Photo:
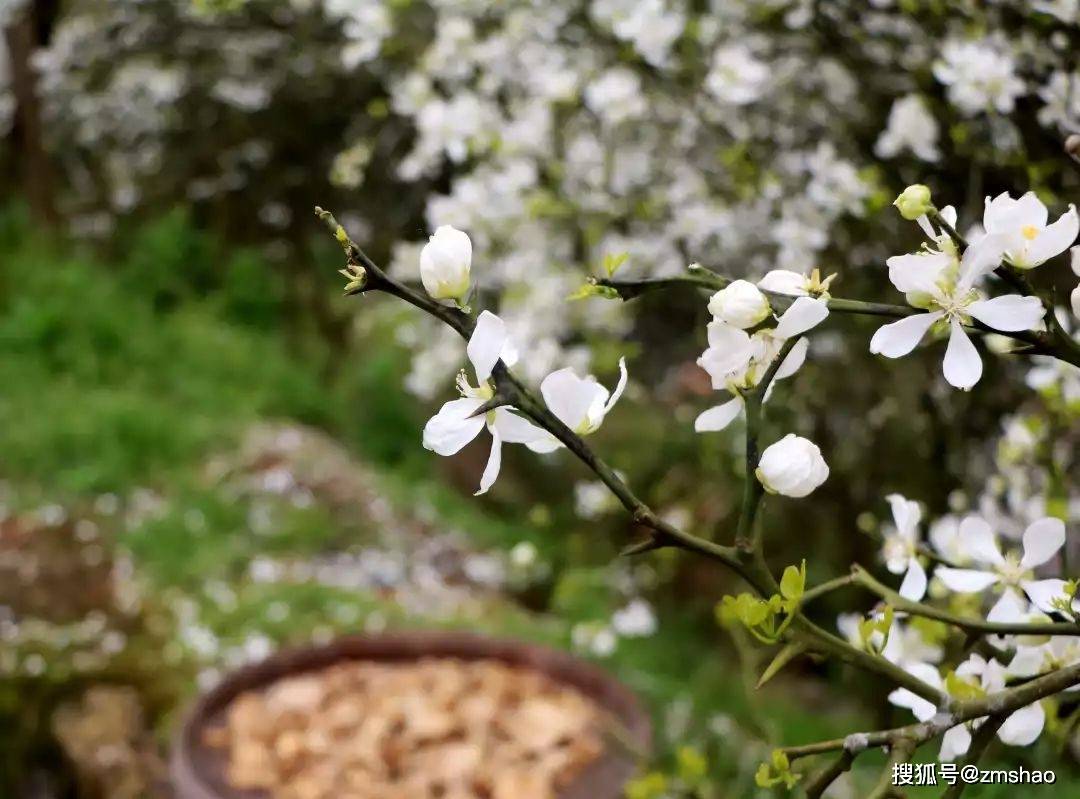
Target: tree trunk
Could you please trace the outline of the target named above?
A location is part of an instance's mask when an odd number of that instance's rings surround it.
[[[39,30],[36,24],[34,4],[28,4],[16,12],[5,32],[9,52],[11,85],[16,104],[14,129],[15,153],[15,165],[24,189],[25,197],[36,220],[51,226],[57,225],[58,219],[53,190],[53,178],[51,166],[45,147],[40,103],[36,89],[36,77],[30,62],[39,42]]]

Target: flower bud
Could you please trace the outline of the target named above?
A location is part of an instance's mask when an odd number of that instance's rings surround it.
[[[1070,297],[1071,301],[1071,307],[1074,315],[1080,321],[1080,284],[1072,292]]]
[[[805,497],[823,483],[829,475],[829,468],[824,460],[818,447],[812,441],[790,434],[765,449],[759,461],[756,476],[767,491],[797,498]]]
[[[764,320],[771,314],[771,308],[767,298],[754,284],[744,280],[736,280],[712,296],[708,304],[708,308],[715,318],[739,329],[751,328]]]
[[[472,253],[471,241],[467,234],[448,225],[438,227],[421,251],[420,260],[420,272],[423,285],[428,294],[434,299],[463,301],[469,290]]]
[[[906,188],[897,198],[893,204],[897,208],[904,219],[915,221],[920,217],[929,213],[933,208],[930,189],[922,184],[914,184]]]

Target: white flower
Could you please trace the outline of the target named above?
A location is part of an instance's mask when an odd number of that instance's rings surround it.
[[[895,528],[884,536],[883,552],[887,569],[894,574],[905,574],[899,592],[904,598],[916,601],[923,599],[927,586],[927,576],[917,557],[918,525],[921,520],[921,510],[917,502],[909,500],[898,494],[890,494],[885,498],[891,505]]]
[[[637,637],[648,637],[653,635],[657,628],[657,620],[651,604],[642,598],[635,598],[624,607],[613,614],[611,626],[619,636],[626,638]]]
[[[798,297],[779,319],[777,327],[757,331],[751,336],[744,331],[717,319],[708,325],[708,347],[697,362],[711,376],[713,389],[726,390],[732,394],[732,400],[708,409],[697,417],[694,428],[698,432],[715,432],[723,429],[742,413],[743,400],[740,390],[756,386],[782,349],[787,339],[804,333],[818,324],[829,315],[826,301],[807,297]],[[793,346],[773,376],[774,381],[784,379],[796,373],[805,360],[809,342],[804,338]],[[771,383],[764,399],[769,397],[772,387]]]
[[[468,293],[470,285],[470,274],[472,255],[472,244],[467,234],[449,225],[439,226],[422,250],[420,256],[420,273],[422,282],[427,292],[433,299],[462,301]]]
[[[937,144],[939,133],[939,125],[920,96],[911,94],[895,100],[890,110],[885,131],[880,136],[875,146],[875,153],[881,158],[893,158],[903,150],[907,149],[923,161],[936,161],[940,156]]]
[[[1080,661],[1080,640],[1072,636],[1054,636],[1044,643],[1033,645],[1018,645],[1013,659],[1005,671],[1010,677],[1028,678],[1069,666]],[[1070,690],[1080,690],[1080,686],[1073,686]]]
[[[719,101],[733,105],[746,105],[754,102],[761,98],[769,81],[770,69],[768,65],[754,56],[748,48],[739,44],[732,44],[720,49],[715,53],[712,66],[705,80],[705,89]]]
[[[732,282],[712,296],[708,304],[708,309],[714,317],[736,328],[744,329],[756,326],[770,315],[771,309],[768,299],[757,286],[748,281],[739,279]]]
[[[782,439],[770,445],[762,454],[755,474],[767,491],[797,498],[806,497],[824,482],[829,474],[829,468],[824,460],[818,447],[813,442],[793,434],[789,434]]]
[[[496,480],[501,466],[501,447],[503,442],[524,444],[534,452],[550,452],[561,446],[550,434],[505,407],[500,407],[480,415],[474,415],[495,394],[489,380],[496,363],[501,360],[508,365],[515,363],[517,355],[508,339],[504,322],[494,314],[484,310],[480,315],[467,347],[468,358],[474,370],[477,383],[475,387],[468,384],[464,371],[458,376],[458,386],[463,398],[447,402],[426,424],[423,433],[423,447],[443,456],[453,455],[474,439],[486,426],[492,436],[492,445],[477,495],[485,493]]]
[[[1059,579],[1034,580],[1034,569],[1050,560],[1064,544],[1066,535],[1064,523],[1059,519],[1048,517],[1037,520],[1027,527],[1022,538],[1022,554],[1011,552],[1007,555],[1002,554],[990,525],[980,517],[968,516],[961,522],[957,546],[969,560],[984,569],[938,567],[935,574],[946,587],[956,592],[975,593],[995,585],[1003,586],[1006,592],[987,615],[990,621],[1014,620],[1022,612],[1018,605],[1018,591],[1022,590],[1036,607],[1044,613],[1054,612],[1053,599],[1064,598],[1064,581]]]
[[[998,731],[997,736],[1004,743],[1015,746],[1027,746],[1037,740],[1045,725],[1045,713],[1040,703],[1036,702],[1012,713]],[[974,653],[956,669],[955,675],[981,694],[994,694],[1005,689],[1006,670],[995,660],[986,660]],[[966,753],[971,743],[971,731],[986,721],[984,717],[952,727],[943,737],[938,760],[949,762]],[[926,722],[937,716],[938,710],[933,703],[904,688],[898,688],[889,694],[889,703],[909,709],[919,721]],[[938,690],[947,692],[948,686],[935,667],[924,663],[914,663],[904,667],[909,673]]]
[[[618,401],[627,386],[628,376],[624,358],[619,358],[620,378],[612,394],[592,376],[581,378],[569,367],[551,373],[540,383],[541,394],[552,413],[578,435],[586,435],[598,430],[606,416]]]
[[[970,116],[993,109],[1004,115],[1014,110],[1016,98],[1025,92],[1024,82],[1015,75],[1015,64],[1012,55],[1003,51],[1003,47],[992,41],[969,41],[949,40],[942,47],[942,59],[934,64],[933,71],[936,78],[948,87],[948,98],[962,112]]]
[[[1005,192],[992,199],[986,197],[983,222],[987,234],[996,234],[1002,236],[1004,254],[1013,266],[1023,269],[1033,268],[1062,253],[1072,245],[1080,231],[1080,218],[1074,205],[1053,224],[1047,225],[1048,210],[1033,192],[1028,192],[1015,201]]]
[[[944,377],[954,387],[967,390],[976,384],[982,375],[982,364],[979,354],[963,327],[975,319],[996,330],[1010,332],[1032,329],[1040,324],[1045,310],[1038,298],[1010,294],[984,300],[974,287],[977,280],[994,269],[1000,262],[1004,241],[999,235],[986,235],[967,248],[959,260],[954,247],[945,235],[932,235],[940,249],[927,249],[918,254],[895,256],[888,259],[889,279],[897,289],[905,293],[909,305],[927,310],[880,327],[871,339],[870,352],[892,358],[899,358],[911,352],[936,322],[948,327],[950,335],[943,364]],[[955,212],[947,207],[941,215],[951,222],[955,221]]]

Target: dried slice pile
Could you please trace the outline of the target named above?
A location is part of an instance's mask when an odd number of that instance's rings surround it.
[[[282,680],[263,691],[242,694],[227,708],[222,725],[206,730],[206,743],[227,749],[227,780],[233,788],[263,790],[276,799],[550,799],[603,751],[602,710],[582,694],[537,672],[496,662],[434,658],[400,664],[354,661]]]

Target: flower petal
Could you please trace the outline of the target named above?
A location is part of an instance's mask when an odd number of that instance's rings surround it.
[[[961,593],[972,593],[981,591],[999,581],[999,577],[996,573],[969,569],[962,569],[940,566],[935,570],[935,574],[949,590]]]
[[[456,453],[477,436],[486,424],[483,415],[474,417],[470,415],[483,405],[483,400],[476,398],[462,398],[445,403],[436,415],[429,419],[423,431],[423,446],[443,456],[448,456]]]
[[[888,696],[888,700],[891,704],[911,710],[917,719],[924,722],[934,717],[938,711],[935,704],[923,698],[906,688],[900,688],[892,691]]]
[[[592,381],[587,381],[577,376],[570,367],[551,372],[541,383],[541,394],[552,413],[571,429],[577,429],[585,419],[598,391],[607,391]]]
[[[493,424],[488,427],[492,436],[492,444],[488,460],[482,475],[479,488],[474,495],[478,496],[486,493],[494,483],[500,471],[502,443],[498,430]]]
[[[971,515],[964,518],[961,523],[958,534],[958,546],[960,551],[969,558],[983,565],[998,566],[1005,562],[991,527],[985,520],[977,516]]]
[[[1029,330],[1038,326],[1046,312],[1038,297],[1015,295],[1006,295],[975,302],[966,308],[971,316],[990,327],[1000,331],[1014,331]]]
[[[618,401],[624,392],[628,382],[628,373],[624,357],[620,357],[619,363],[620,377],[614,390],[611,394],[606,403],[603,410],[603,416],[606,416]]]
[[[1021,562],[1021,567],[1028,569],[1034,568],[1047,562],[1059,551],[1064,544],[1066,539],[1065,523],[1061,520],[1050,516],[1036,521],[1027,527],[1023,535],[1023,556]]]
[[[921,508],[917,502],[910,500],[899,494],[894,493],[886,496],[886,500],[889,502],[897,531],[907,539],[913,539],[915,535],[915,530],[921,519]]]
[[[1063,252],[1071,246],[1080,232],[1080,221],[1075,206],[1070,205],[1069,210],[1055,222],[1042,229],[1028,247],[1027,258],[1032,265],[1041,264]]]
[[[1022,582],[1021,586],[1033,604],[1044,613],[1051,613],[1060,612],[1053,606],[1053,600],[1062,600],[1067,598],[1064,580],[1054,578],[1042,580]]]
[[[793,375],[799,370],[805,361],[809,345],[809,340],[805,338],[798,340],[778,368],[773,379],[774,381],[784,379]]]
[[[1040,702],[1036,702],[1015,712],[1007,718],[998,731],[998,738],[1004,743],[1015,746],[1026,746],[1032,744],[1039,737],[1043,730],[1045,722],[1045,713]]]
[[[960,271],[955,294],[962,295],[971,289],[981,277],[993,271],[1000,263],[1007,245],[1006,236],[986,234],[967,247],[961,259]]]
[[[467,355],[472,364],[478,381],[483,382],[489,378],[495,365],[507,341],[506,324],[496,315],[486,310],[480,314],[467,346]]]
[[[808,297],[798,297],[780,317],[774,333],[778,338],[787,339],[806,332],[821,323],[829,314],[828,306],[825,300]]]
[[[696,432],[713,432],[723,430],[743,411],[743,401],[739,396],[725,403],[711,408],[703,412],[696,418],[694,426]]]
[[[898,358],[908,354],[917,346],[931,326],[944,315],[940,312],[918,313],[880,327],[875,333],[870,342],[870,352],[892,358]]]
[[[987,616],[987,621],[998,623],[1019,623],[1026,620],[1029,606],[1025,599],[1019,595],[1015,590],[1007,589],[991,609]]]
[[[915,292],[929,294],[935,293],[937,284],[943,274],[953,263],[953,256],[945,253],[933,251],[914,254],[908,254],[889,257],[886,262],[889,279],[897,290],[906,293]]]
[[[555,451],[563,445],[553,435],[521,416],[504,407],[500,407],[494,411],[494,426],[498,431],[503,442],[523,444],[533,451],[539,453],[543,453]]]
[[[978,382],[982,374],[982,362],[977,350],[958,321],[954,319],[951,324],[950,336],[943,364],[943,370],[945,378],[954,387],[964,390],[968,390]]]
[[[917,602],[921,600],[925,594],[927,586],[927,577],[925,571],[916,557],[912,557],[909,562],[909,566],[906,574],[899,589],[899,594],[906,599]]]
[[[950,762],[967,753],[971,743],[971,735],[966,724],[959,724],[948,730],[943,736],[939,756],[940,762]]]

